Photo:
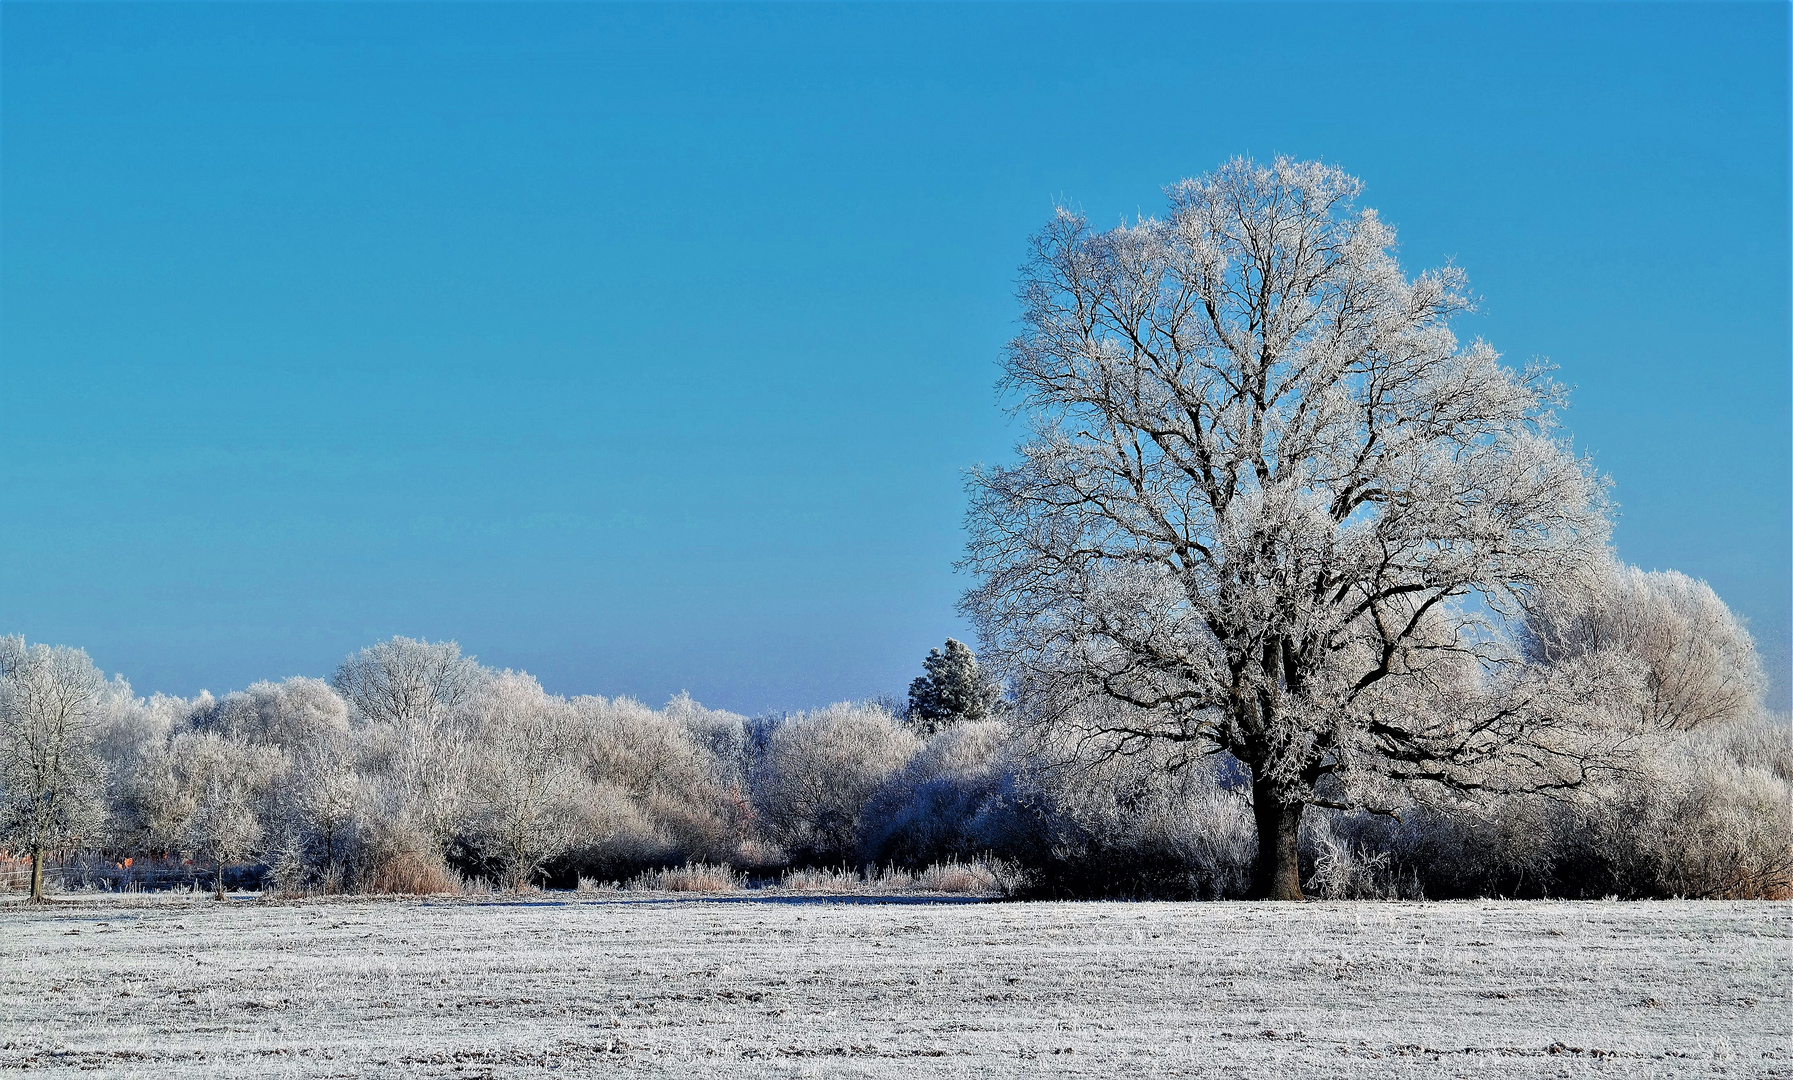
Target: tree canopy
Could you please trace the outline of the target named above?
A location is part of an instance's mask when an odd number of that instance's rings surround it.
[[[1453,265],[1408,278],[1395,261],[1393,229],[1355,202],[1363,185],[1333,165],[1280,158],[1267,165],[1243,159],[1168,188],[1169,214],[1100,232],[1065,208],[1034,238],[1019,290],[1023,329],[1007,348],[1005,387],[1031,426],[1016,463],[972,475],[968,567],[982,579],[963,601],[990,652],[1033,701],[1033,714],[1077,727],[1083,747],[1116,754],[1166,739],[1200,753],[1228,750],[1251,769],[1261,845],[1256,895],[1299,897],[1294,843],[1303,806],[1349,799],[1351,773],[1458,786],[1575,784],[1592,760],[1586,743],[1566,736],[1565,717],[1600,684],[1599,672],[1527,682],[1494,624],[1533,594],[1564,586],[1604,557],[1609,512],[1602,481],[1557,431],[1553,410],[1565,397],[1541,365],[1512,370],[1485,341],[1459,342],[1449,323],[1472,306],[1464,273]],[[1496,702],[1477,696],[1488,678],[1512,683]]]

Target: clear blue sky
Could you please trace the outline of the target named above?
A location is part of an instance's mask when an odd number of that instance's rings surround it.
[[[1006,457],[1015,435],[992,393],[1025,239],[1064,197],[1103,223],[1162,208],[1161,186],[1240,154],[1324,157],[1366,179],[1365,201],[1398,227],[1410,271],[1455,257],[1486,304],[1460,331],[1486,336],[1514,362],[1549,355],[1578,389],[1566,424],[1615,482],[1624,559],[1704,577],[1753,624],[1787,702],[1790,577],[1789,130],[1787,6],[911,6],[41,5],[5,2],[0,19],[0,631],[81,645],[144,692],[224,691],[263,677],[327,673],[347,651],[392,634],[455,639],[486,662],[535,671],[551,690],[698,699],[750,712],[902,690],[929,646],[968,630],[954,615],[965,467]]]

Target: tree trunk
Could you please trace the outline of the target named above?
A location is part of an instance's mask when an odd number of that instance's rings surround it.
[[[1262,780],[1253,780],[1253,806],[1258,838],[1258,854],[1248,895],[1249,899],[1299,901],[1305,899],[1301,891],[1298,852],[1299,826],[1306,802],[1284,800],[1272,784]]]
[[[225,865],[221,858],[216,863],[215,898],[221,901],[225,899],[225,884],[224,879]]]
[[[43,852],[39,849],[33,849],[31,853],[30,886],[30,900],[35,901],[44,901],[43,884]]]

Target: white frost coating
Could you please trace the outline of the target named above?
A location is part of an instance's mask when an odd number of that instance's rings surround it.
[[[1265,167],[1243,159],[1169,189],[1170,215],[1101,233],[1065,209],[1036,237],[1021,288],[1024,330],[1008,347],[1006,383],[1033,427],[1016,466],[977,471],[970,482],[972,543],[964,565],[983,579],[964,601],[989,651],[1050,719],[1073,721],[1103,753],[1161,740],[1230,751],[1253,769],[1260,808],[1285,807],[1284,827],[1310,802],[1361,800],[1324,780],[1353,772],[1467,788],[1514,789],[1580,783],[1600,742],[1564,734],[1591,701],[1625,690],[1624,673],[1588,663],[1571,670],[1488,675],[1517,658],[1458,602],[1472,595],[1497,615],[1517,615],[1525,598],[1581,579],[1604,555],[1609,511],[1601,479],[1556,433],[1552,409],[1564,395],[1541,366],[1513,372],[1484,341],[1460,345],[1447,324],[1471,306],[1463,272],[1450,266],[1408,280],[1392,256],[1394,233],[1371,211],[1353,206],[1361,183],[1330,165],[1281,159]]]
[[[61,845],[89,838],[103,819],[105,767],[93,744],[116,687],[108,683],[83,650],[63,646],[27,645],[21,636],[0,637],[0,842],[31,856],[30,892],[40,898],[44,855]]]
[[[470,831],[475,844],[498,860],[506,884],[516,889],[532,883],[543,862],[566,849],[575,839],[584,778],[573,755],[581,736],[577,714],[564,700],[549,697],[532,676],[507,670],[491,676],[470,703],[474,724],[470,795],[475,811]]]
[[[1784,1076],[1793,1047],[1786,966],[1790,924],[1783,903],[1660,903],[969,904],[957,905],[609,901],[494,905],[392,901],[305,904],[211,903],[164,897],[1,906],[0,1073],[180,1077],[869,1077],[1221,1077],[1248,1080]]]
[[[464,803],[470,762],[469,739],[463,706],[480,690],[488,674],[470,657],[462,657],[455,642],[433,643],[395,636],[344,660],[331,682],[372,726],[373,743],[398,782],[381,793],[400,801],[386,816],[420,832],[439,848],[447,844]]]
[[[1685,731],[1710,723],[1741,719],[1758,709],[1765,681],[1754,643],[1746,628],[1707,584],[1675,571],[1651,572],[1616,563],[1601,567],[1582,590],[1561,590],[1538,596],[1528,607],[1524,643],[1528,657],[1543,663],[1561,663],[1608,651],[1636,663],[1642,684],[1638,702],[1642,721],[1658,729]]]

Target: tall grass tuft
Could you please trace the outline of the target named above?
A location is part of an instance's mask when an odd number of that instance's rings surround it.
[[[635,892],[713,893],[734,891],[746,888],[746,879],[741,873],[726,865],[698,862],[676,867],[655,869],[643,872],[628,880],[623,886],[625,890]]]

